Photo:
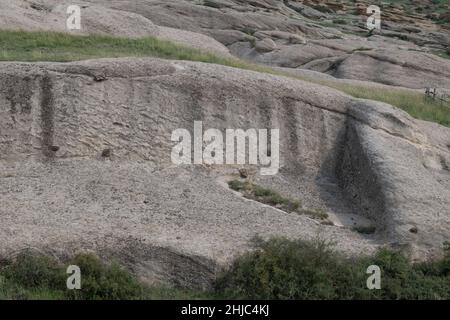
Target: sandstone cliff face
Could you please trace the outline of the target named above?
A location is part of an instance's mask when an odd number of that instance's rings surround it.
[[[277,235],[308,239],[319,236],[337,242],[337,248],[349,254],[369,253],[383,244],[406,247],[419,259],[436,254],[444,241],[450,240],[450,129],[415,120],[405,113],[388,105],[352,98],[331,89],[292,79],[214,65],[150,59],[105,59],[63,64],[53,63],[0,63],[0,193],[2,198],[0,231],[1,255],[8,255],[26,247],[33,247],[59,255],[66,255],[79,250],[95,250],[105,257],[116,256],[149,282],[167,281],[181,285],[208,286],[216,271],[233,257],[248,249],[249,241],[255,234],[265,237]],[[342,220],[351,215],[364,217],[376,225],[378,232],[371,236],[362,236],[349,227],[325,226],[305,216],[291,214],[244,199],[224,186],[223,182],[235,176],[239,167],[195,166],[174,166],[170,160],[172,131],[178,128],[192,129],[194,120],[202,120],[205,128],[280,128],[282,166],[279,174],[273,177],[255,176],[258,183],[279,188],[304,201],[307,206],[324,208]]]

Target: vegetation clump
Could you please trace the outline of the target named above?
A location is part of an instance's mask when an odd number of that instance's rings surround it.
[[[154,286],[150,287],[138,281],[134,275],[116,263],[106,264],[93,254],[80,254],[65,263],[61,263],[54,259],[40,254],[25,253],[12,260],[3,260],[0,264],[0,299],[77,299],[81,300],[140,299],[390,299],[450,299],[450,245],[445,243],[443,259],[414,264],[401,252],[383,248],[371,256],[349,257],[337,252],[332,244],[322,240],[308,241],[273,238],[266,241],[255,237],[253,250],[236,259],[230,267],[218,276],[211,290],[206,291]],[[79,265],[81,272],[81,290],[68,290],[66,286],[66,267],[72,264]],[[367,268],[372,265],[380,266],[381,273],[381,288],[377,290],[368,290],[367,285]]]
[[[336,252],[331,244],[324,241],[307,242],[298,240],[289,240],[282,238],[277,238],[266,241],[258,240],[255,251],[249,253],[237,259],[229,270],[219,277],[215,289],[227,298],[244,299],[388,299],[450,299],[450,247],[446,245],[444,258],[436,261],[416,264],[411,263],[407,256],[400,252],[387,249],[382,249],[372,256],[362,257],[348,257]],[[378,265],[381,270],[381,290],[368,290],[367,285],[367,268],[372,265]]]
[[[184,290],[160,287],[152,288],[140,283],[134,275],[116,262],[108,264],[103,262],[95,255],[85,253],[77,255],[69,261],[62,263],[53,258],[40,254],[26,252],[13,259],[0,263],[0,299],[38,300],[42,299],[73,300],[128,300],[147,299],[195,298],[196,294]],[[68,265],[77,265],[81,271],[81,290],[71,290],[67,289],[66,281],[69,276],[66,272]]]
[[[282,195],[277,192],[267,188],[262,187],[248,181],[233,180],[228,182],[229,187],[234,190],[241,192],[244,197],[266,204],[270,205],[289,213],[305,214],[315,219],[324,220],[328,218],[328,215],[324,209],[306,209],[302,207],[301,201],[282,196]]]

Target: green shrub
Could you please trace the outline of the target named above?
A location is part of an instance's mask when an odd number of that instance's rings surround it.
[[[253,192],[256,197],[272,197],[281,199],[281,196],[280,196],[273,191],[272,191],[269,189],[258,186],[255,185],[253,188]]]
[[[237,259],[229,270],[218,278],[215,289],[222,294],[224,298],[244,299],[450,299],[450,278],[449,271],[450,251],[447,246],[445,258],[437,261],[417,264],[412,264],[406,256],[399,252],[386,249],[382,249],[372,257],[349,258],[335,252],[330,244],[323,241],[310,242],[289,240],[282,238],[265,241],[259,240],[255,251],[247,254]],[[369,290],[366,286],[367,277],[366,270],[369,265],[378,265],[381,269],[381,290]]]
[[[10,261],[4,268],[2,273],[6,281],[11,281],[25,288],[30,288],[43,287],[57,289],[59,283],[65,283],[65,274],[55,260],[49,257],[43,255],[27,252],[25,252],[16,257],[14,261]]]
[[[143,297],[145,293],[145,287],[138,283],[132,274],[120,267],[115,263],[108,265],[101,262],[96,256],[89,254],[78,255],[73,259],[64,265],[47,256],[28,253],[24,253],[18,256],[14,261],[10,261],[0,269],[0,298],[25,299],[80,299],[84,300],[97,299],[138,299]],[[66,286],[67,277],[66,270],[67,265],[76,265],[80,267],[81,273],[81,290],[68,290]]]
[[[331,249],[326,243],[321,242],[314,245],[301,241],[291,241],[281,238],[268,241],[261,241],[255,252],[249,253],[237,259],[229,271],[218,278],[216,289],[222,292],[226,298],[239,299],[325,299],[352,298],[353,291],[364,290],[365,278],[365,270],[360,270],[352,264],[348,263],[335,253]],[[354,290],[349,289],[354,286]]]
[[[57,263],[54,259],[39,255],[23,254],[13,261],[3,262],[0,269],[0,299],[198,299],[331,299],[450,299],[450,247],[446,243],[443,259],[416,264],[412,264],[407,257],[400,252],[384,249],[371,256],[355,258],[345,256],[336,252],[329,242],[317,240],[312,242],[276,238],[265,241],[255,238],[255,250],[236,259],[232,266],[217,278],[214,291],[200,291],[161,287],[149,287],[139,283],[133,275],[116,264],[104,264],[95,255],[85,254],[79,255],[67,263],[78,265],[82,272],[82,290],[66,290],[66,278],[65,265]],[[378,265],[381,270],[381,290],[368,290],[366,286],[367,277],[366,270],[369,265]]]
[[[238,180],[233,180],[228,182],[229,187],[233,190],[238,191],[244,190],[245,183]]]
[[[123,300],[138,299],[143,296],[144,289],[133,276],[129,272],[122,268],[116,263],[108,265],[101,262],[96,256],[89,254],[83,254],[75,257],[70,264],[79,266],[82,273],[81,286],[81,290],[73,290],[67,291],[69,297],[73,299],[90,300],[90,299],[101,300]]]

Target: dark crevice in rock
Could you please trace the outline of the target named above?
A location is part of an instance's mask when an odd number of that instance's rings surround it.
[[[47,6],[46,5],[34,2],[30,3],[30,8],[31,8],[38,11],[43,11],[48,12],[52,11],[51,7]]]
[[[290,0],[283,0],[283,4],[288,8],[295,11],[296,12],[300,14],[302,14],[304,10],[304,8],[297,7],[290,4],[289,1]]]
[[[54,130],[54,114],[53,95],[52,91],[53,87],[51,79],[49,75],[45,75],[41,81],[41,96],[40,100],[41,110],[41,121],[42,137],[41,135],[42,143],[42,149],[43,155],[47,158],[53,158],[55,155],[53,150]]]
[[[108,256],[117,258],[132,269],[134,273],[138,274],[149,280],[154,284],[160,283],[173,286],[180,288],[193,288],[203,290],[211,289],[212,285],[217,273],[222,268],[215,261],[201,256],[184,254],[168,247],[150,246],[133,239],[123,239],[124,247],[120,250],[108,248],[101,250]],[[117,252],[122,252],[118,256]]]
[[[349,117],[346,127],[346,135],[344,144],[337,155],[336,175],[340,187],[343,191],[346,199],[350,205],[354,208],[357,213],[370,219],[376,222],[379,230],[385,229],[387,225],[385,213],[386,212],[384,196],[382,190],[382,183],[378,180],[378,176],[374,167],[370,156],[364,146],[364,142],[359,135],[357,125]]]
[[[450,167],[447,163],[446,159],[442,156],[440,156],[440,159],[441,165],[443,169],[443,170],[450,171]]]
[[[312,104],[310,100],[295,98],[297,97],[285,97],[288,99],[292,99],[319,109],[325,110],[334,113],[344,115],[349,118],[364,125],[366,125],[375,130],[380,130],[394,137],[397,137],[405,140],[413,144],[418,145],[416,144],[426,145],[426,143],[417,141],[409,137],[408,137],[401,133],[394,132],[386,128],[383,128],[376,125],[370,123],[366,120],[361,118],[356,114],[352,114],[351,110],[341,111],[322,106],[316,104]],[[354,99],[353,103],[359,104],[363,103],[358,100]]]
[[[18,114],[16,113],[25,114],[30,114],[32,109],[31,104],[31,96],[33,91],[31,86],[32,80],[28,77],[19,77],[12,75],[8,76],[9,80],[5,95],[11,106],[10,109],[11,114]]]
[[[287,123],[284,124],[287,132],[289,132],[288,142],[290,151],[296,155],[301,154],[301,150],[299,150],[299,137],[297,133],[297,126],[299,122],[295,115],[299,114],[296,111],[296,101],[287,97],[283,99],[283,104],[285,108],[286,120]]]

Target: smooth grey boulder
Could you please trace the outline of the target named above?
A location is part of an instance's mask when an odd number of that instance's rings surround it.
[[[276,43],[271,39],[269,38],[265,38],[259,41],[256,41],[255,48],[256,51],[261,52],[269,52],[274,51],[277,47]]]
[[[438,57],[434,55],[413,51],[375,50],[371,51],[359,51],[345,58],[341,63],[337,64],[331,74],[339,78],[356,79],[378,82],[385,84],[400,86],[417,89],[429,87],[439,87],[450,88],[450,61],[446,59]]]

